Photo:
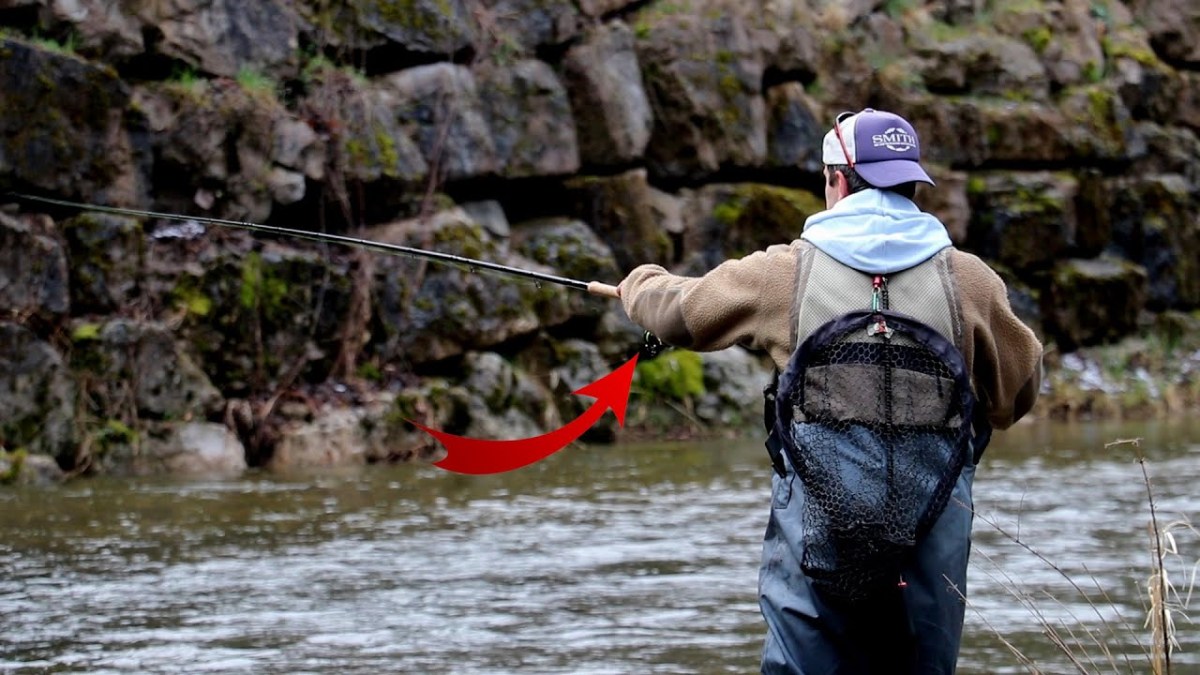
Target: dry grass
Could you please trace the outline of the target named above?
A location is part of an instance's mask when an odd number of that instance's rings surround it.
[[[1122,439],[1106,444],[1105,448],[1131,447],[1142,470],[1149,512],[1148,528],[1151,535],[1151,572],[1146,583],[1145,620],[1140,626],[1130,622],[1104,589],[1098,579],[1083,567],[1090,580],[1084,583],[1022,538],[994,521],[976,512],[977,517],[1007,540],[1035,558],[1065,581],[1076,595],[1085,602],[1100,624],[1086,622],[1060,599],[1045,591],[1030,593],[985,553],[977,552],[995,568],[988,575],[1017,600],[1037,621],[1047,639],[1078,673],[1119,673],[1169,675],[1179,670],[1172,667],[1172,655],[1180,647],[1177,637],[1178,625],[1192,623],[1187,613],[1200,575],[1200,558],[1189,564],[1179,541],[1184,535],[1194,542],[1200,542],[1200,531],[1186,519],[1176,519],[1163,524],[1158,513],[1153,484],[1140,439]],[[1043,673],[1037,663],[1021,650],[976,609],[976,613],[983,623],[1030,673]],[[1112,644],[1138,644],[1143,654],[1113,653]],[[1065,614],[1071,621],[1054,620],[1048,613],[1050,606]]]

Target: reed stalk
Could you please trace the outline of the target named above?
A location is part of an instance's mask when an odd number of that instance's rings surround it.
[[[1173,675],[1172,656],[1180,647],[1177,637],[1177,624],[1181,621],[1191,621],[1187,614],[1200,572],[1200,559],[1188,567],[1183,563],[1182,574],[1172,574],[1177,562],[1183,562],[1178,543],[1178,534],[1185,533],[1200,540],[1200,531],[1185,519],[1162,523],[1146,457],[1141,446],[1141,438],[1116,440],[1105,445],[1106,449],[1127,445],[1132,447],[1141,469],[1147,497],[1153,562],[1146,589],[1148,600],[1145,623],[1140,631],[1130,624],[1093,574],[1092,581],[1099,595],[1094,599],[1069,572],[1033,546],[1021,536],[1019,519],[1016,533],[1006,529],[994,520],[975,512],[976,516],[1009,541],[1034,557],[1065,580],[1092,609],[1104,628],[1097,633],[1054,596],[1047,594],[1049,600],[1060,605],[1083,632],[1079,634],[1069,625],[1062,627],[1054,625],[1032,596],[982,551],[975,551],[994,564],[998,572],[989,576],[1007,591],[1036,618],[1045,636],[1068,660],[1072,668],[1080,673],[1119,672],[1146,672],[1145,665],[1155,675]],[[1130,634],[1142,649],[1146,660],[1140,668],[1136,668],[1129,654],[1113,653],[1108,642],[1110,636],[1119,645],[1117,630],[1100,606],[1114,610],[1121,629]],[[1030,673],[1042,672],[1037,664],[1002,635],[985,617],[981,617],[987,627]],[[1089,643],[1100,649],[1096,657],[1089,653]],[[1150,646],[1146,645],[1145,629],[1149,630]]]

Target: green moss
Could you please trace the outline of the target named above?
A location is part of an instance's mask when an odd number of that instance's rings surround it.
[[[346,155],[350,160],[353,165],[362,167],[367,164],[370,158],[366,142],[359,138],[349,137],[344,142],[344,150]]]
[[[99,339],[102,325],[93,323],[83,323],[76,326],[72,332],[72,340],[75,342],[82,342],[93,341]]]
[[[742,86],[740,81],[736,74],[731,72],[725,72],[720,75],[718,82],[718,89],[724,98],[731,99],[736,97],[742,94]]]
[[[952,25],[941,21],[934,21],[929,23],[926,29],[929,36],[938,42],[950,42],[960,39],[970,37],[974,35],[974,28],[969,26]]]
[[[731,200],[720,203],[714,209],[712,214],[715,219],[722,224],[728,226],[734,225],[740,217],[744,206],[743,202]]]
[[[379,383],[383,381],[383,372],[377,364],[370,362],[360,364],[356,370],[356,373],[359,378],[375,383]]]
[[[927,91],[924,77],[920,70],[904,59],[899,59],[894,55],[881,53],[881,57],[884,62],[877,67],[878,76],[881,83],[889,84],[905,91]]]
[[[968,176],[966,187],[968,195],[981,195],[987,190],[987,184],[984,178],[976,175]]]
[[[717,206],[714,210],[714,217],[724,224],[741,224],[751,228],[767,229],[773,227],[788,229],[802,223],[809,216],[825,209],[823,201],[810,192],[771,185],[750,183],[738,186],[733,198]]]
[[[484,241],[482,227],[473,223],[453,223],[440,228],[436,232],[433,239],[435,246],[438,250],[451,250],[457,252],[457,255],[475,259],[484,258]]]
[[[741,112],[735,107],[726,107],[717,112],[717,118],[725,129],[729,130],[735,128],[741,118]]]
[[[239,70],[236,76],[236,80],[240,87],[252,96],[264,97],[274,99],[278,96],[279,84],[266,75],[251,67],[243,65]]]
[[[525,51],[518,41],[512,35],[504,34],[497,39],[489,54],[492,62],[501,66],[508,66],[513,64],[525,55]]]
[[[138,432],[119,419],[108,419],[90,435],[91,441],[89,445],[92,456],[100,458],[116,454],[125,454],[137,446],[139,439]]]
[[[634,24],[634,32],[636,37],[640,39],[648,38],[656,26],[668,17],[686,14],[691,9],[683,3],[675,2],[668,0],[653,0],[637,13],[637,18]]]
[[[1093,285],[1097,282],[1096,277],[1074,264],[1061,264],[1056,266],[1052,275],[1054,285],[1059,288],[1070,289],[1077,288],[1081,283]],[[1135,263],[1105,255],[1099,259],[1114,263],[1115,270],[1106,276],[1106,281],[1136,276],[1142,273],[1142,268]]]
[[[239,302],[242,308],[253,311],[259,307],[263,292],[263,282],[261,264],[261,259],[257,254],[251,253],[242,268],[241,284],[239,288]]]
[[[287,292],[287,285],[285,281],[265,268],[260,253],[251,253],[246,258],[242,268],[242,282],[239,294],[239,299],[242,307],[248,310],[257,309],[268,314],[275,314],[281,307]]]
[[[684,350],[674,350],[666,353],[653,360],[641,362],[637,365],[635,376],[635,384],[640,392],[649,397],[681,401],[705,394],[702,359],[698,353]]]
[[[1006,206],[1015,213],[1033,213],[1058,212],[1063,210],[1063,197],[1060,191],[1047,184],[1039,183],[1030,184],[1018,183],[1012,187],[1013,200]],[[1066,182],[1074,178],[1068,173],[1059,172],[1052,175],[1057,179]]]
[[[136,441],[138,435],[136,431],[120,420],[111,419],[106,421],[103,427],[100,431],[100,437],[105,441],[111,443],[131,443]]]
[[[198,74],[196,70],[190,67],[181,67],[174,70],[170,78],[164,82],[165,89],[183,95],[186,99],[197,102],[209,103],[206,96],[208,85],[208,80]]]
[[[883,6],[884,11],[892,18],[898,18],[905,14],[913,8],[913,0],[886,0]]]
[[[759,249],[766,244],[789,240],[795,237],[808,217],[825,209],[823,200],[810,192],[766,184],[748,183],[739,185],[712,209],[711,216],[724,229],[723,244],[728,255],[739,257]]]
[[[336,73],[343,75],[352,82],[359,85],[365,85],[368,81],[366,74],[361,70],[348,65],[341,65],[330,59],[320,52],[306,54],[300,73],[301,80],[309,85],[324,81],[329,74]]]
[[[426,397],[415,391],[404,391],[397,395],[392,406],[384,418],[384,424],[391,428],[406,427],[411,428],[409,420],[420,420]]]
[[[1001,92],[1000,97],[1005,100],[1016,102],[1029,102],[1033,99],[1031,92],[1022,90],[1014,90],[1010,89]]]
[[[1102,49],[1107,57],[1111,59],[1120,58],[1129,58],[1142,65],[1149,66],[1161,66],[1162,63],[1151,49],[1141,44],[1134,43],[1127,40],[1105,36],[1101,38]]]
[[[394,139],[387,130],[381,127],[377,127],[375,133],[375,139],[379,158],[387,174],[394,172],[400,161],[398,150]]]
[[[461,397],[455,394],[461,393],[461,389],[457,390],[441,379],[431,379],[425,381],[419,389],[407,389],[398,393],[392,405],[383,418],[384,426],[391,429],[413,430],[410,420],[426,424],[442,424],[441,420],[446,420],[447,427],[457,427],[466,425],[460,420],[456,420],[458,408],[462,404]]]
[[[377,0],[376,4],[380,16],[383,20],[400,26],[414,28],[424,28],[426,21],[424,13],[418,11],[418,0]]]
[[[1162,350],[1167,357],[1175,355],[1179,350],[1187,345],[1187,339],[1193,335],[1200,335],[1200,312],[1195,317],[1176,310],[1169,310],[1156,315],[1153,328],[1155,332],[1153,337],[1162,346]]]
[[[1083,100],[1076,99],[1076,105],[1068,107],[1067,111],[1073,121],[1091,130],[1096,137],[1106,139],[1119,138],[1118,113],[1121,104],[1115,92],[1102,85],[1092,85],[1076,91],[1076,96],[1083,96]]]
[[[10,485],[16,482],[20,475],[25,461],[27,457],[27,451],[23,448],[19,448],[11,452],[0,450],[0,460],[6,461],[9,465],[8,469],[0,474],[0,484],[6,485]]]
[[[64,40],[58,40],[37,35],[30,39],[31,43],[41,49],[58,54],[63,55],[77,56],[77,44],[78,40],[75,32],[71,31]]]
[[[363,167],[378,167],[385,176],[395,177],[400,163],[399,149],[395,140],[388,129],[384,125],[376,123],[371,125],[367,136],[346,136],[343,145],[344,154],[352,166]]]
[[[655,18],[678,15],[688,12],[690,8],[686,6],[686,3],[675,2],[671,0],[655,0],[650,2],[644,11],[644,16]]]
[[[186,303],[186,307],[189,313],[199,316],[206,316],[212,311],[212,300],[206,297],[199,295],[194,295],[187,298]]]
[[[314,81],[327,71],[337,70],[337,65],[322,53],[317,52],[308,54],[301,69],[301,77],[304,81],[309,82]]]
[[[1023,37],[1028,44],[1039,54],[1043,53],[1049,45],[1053,38],[1053,34],[1049,26],[1040,26],[1027,30],[1023,33]]]
[[[435,310],[438,304],[434,298],[424,295],[422,295],[411,301],[414,308],[422,312],[431,312]]]
[[[170,296],[173,306],[184,309],[190,315],[205,317],[209,315],[213,307],[213,302],[211,298],[207,297],[199,287],[200,281],[194,277],[182,277],[178,285],[171,292]]]
[[[417,31],[428,32],[447,22],[454,12],[454,8],[449,0],[435,0],[432,15],[429,11],[430,6],[418,0],[376,0],[375,5],[378,9],[380,18],[393,25]]]

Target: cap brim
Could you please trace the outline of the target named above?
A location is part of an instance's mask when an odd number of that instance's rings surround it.
[[[922,182],[932,185],[936,184],[916,161],[903,159],[876,162],[858,163],[854,167],[857,173],[867,182],[876,187],[890,187],[909,182]]]

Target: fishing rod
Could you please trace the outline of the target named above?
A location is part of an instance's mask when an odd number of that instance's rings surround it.
[[[599,297],[619,298],[617,286],[595,281],[584,281],[441,252],[347,236],[232,220],[90,204],[26,194],[9,192],[8,196],[15,199],[80,210],[136,217],[202,223],[323,243],[337,244],[359,249],[455,266],[471,271],[482,270],[586,291]],[[647,357],[654,357],[666,348],[656,336],[646,331],[641,352]]]
[[[235,228],[260,233],[301,239],[323,243],[331,243],[398,256],[427,260],[460,267],[471,271],[482,270],[583,290],[597,296],[619,298],[617,287],[596,281],[584,281],[441,252],[347,236],[232,220],[81,203],[20,193],[8,193],[11,198],[75,209],[135,217],[202,223]]]

